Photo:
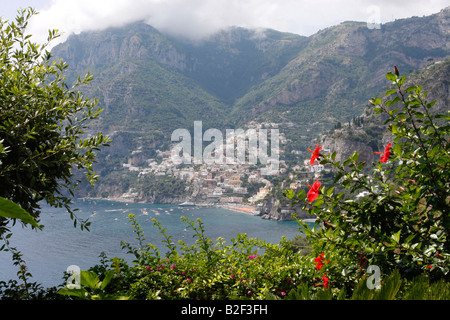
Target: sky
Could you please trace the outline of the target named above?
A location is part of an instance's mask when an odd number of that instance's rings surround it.
[[[128,23],[143,20],[162,32],[195,40],[201,39],[221,29],[231,26],[237,26],[249,28],[270,28],[286,32],[309,36],[325,28],[350,20],[372,23],[385,23],[397,19],[434,14],[450,5],[450,0],[284,0],[13,0],[0,0],[0,16],[4,19],[13,20],[17,13],[17,8],[33,7],[40,13],[31,19],[28,30],[36,42],[45,41],[49,29],[57,29],[63,34],[57,41],[62,42],[72,33],[79,33],[83,31],[98,30],[114,26],[122,26]]]

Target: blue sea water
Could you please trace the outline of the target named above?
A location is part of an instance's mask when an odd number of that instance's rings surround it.
[[[30,281],[40,283],[45,287],[60,285],[63,281],[63,276],[68,267],[72,265],[79,266],[82,271],[99,263],[99,256],[103,251],[108,258],[121,257],[130,262],[134,257],[121,248],[121,241],[125,241],[131,244],[137,244],[136,236],[127,215],[133,212],[144,232],[146,243],[152,243],[164,251],[163,237],[159,232],[158,228],[153,225],[152,218],[156,218],[166,230],[167,234],[172,236],[172,241],[176,244],[180,239],[189,244],[194,243],[193,232],[181,219],[182,215],[192,220],[199,218],[204,222],[207,237],[215,241],[220,237],[224,238],[227,245],[239,233],[245,233],[251,238],[257,238],[273,243],[278,243],[283,235],[292,240],[299,233],[297,223],[292,221],[271,221],[247,214],[216,207],[182,207],[175,205],[129,203],[101,200],[76,200],[73,207],[79,209],[77,215],[81,218],[89,218],[91,222],[90,231],[83,231],[78,227],[74,229],[73,222],[65,209],[43,206],[40,221],[45,227],[42,231],[32,230],[28,227],[24,228],[19,224],[13,227],[13,235],[10,239],[11,245],[21,251],[29,271],[34,276]],[[10,252],[0,252],[0,281],[17,280],[17,267],[13,266]]]

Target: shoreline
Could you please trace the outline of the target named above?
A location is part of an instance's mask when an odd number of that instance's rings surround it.
[[[210,203],[206,203],[200,202],[202,203],[194,203],[193,207],[194,206],[199,207],[213,207],[226,209],[251,215],[255,216],[259,214],[256,206],[245,204],[224,203],[214,204]],[[149,203],[141,201],[135,201],[134,199],[120,198],[103,198],[87,197],[82,198],[76,198],[79,200],[96,200],[115,201],[125,203],[134,203],[153,204],[157,203]],[[174,205],[180,205],[179,203],[177,204],[171,204]]]
[[[224,203],[220,203],[216,204],[200,202],[201,203],[194,203],[193,207],[209,207],[220,208],[236,212],[243,213],[247,215],[255,216],[255,217],[260,215],[260,211],[259,211],[257,206],[253,206],[248,204]],[[135,203],[150,204],[157,205],[157,203],[149,203],[141,201],[135,201],[134,199],[120,198],[101,198],[88,197],[84,198],[76,198],[79,200],[96,200],[115,201],[125,203]],[[308,218],[304,219],[300,219],[306,222],[314,222],[317,220],[314,218]],[[170,205],[180,205],[179,203],[175,204],[176,203]],[[169,202],[165,204],[170,204]]]
[[[239,212],[254,216],[258,216],[259,215],[259,211],[258,211],[256,206],[246,205],[223,204],[222,204],[214,205],[214,207],[216,207],[221,208],[237,212]]]

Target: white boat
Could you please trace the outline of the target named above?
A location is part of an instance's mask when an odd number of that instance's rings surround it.
[[[187,201],[185,202],[184,202],[178,205],[181,206],[195,206],[195,204],[193,202]]]

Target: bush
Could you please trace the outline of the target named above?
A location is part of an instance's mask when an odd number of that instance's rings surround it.
[[[317,215],[316,226],[311,229],[304,222],[302,229],[313,244],[313,254],[325,253],[331,264],[325,269],[330,282],[353,288],[358,276],[370,265],[377,265],[384,274],[390,274],[397,269],[405,279],[411,279],[426,271],[433,281],[449,278],[449,178],[450,174],[449,139],[449,115],[432,113],[433,102],[425,101],[426,94],[419,85],[403,88],[405,76],[401,77],[395,67],[395,73],[387,72],[387,78],[395,87],[386,93],[387,100],[371,99],[376,114],[383,114],[388,118],[385,122],[394,139],[381,154],[379,163],[373,163],[369,174],[363,174],[366,162],[358,162],[358,152],[342,162],[335,161],[335,152],[327,155],[320,153],[320,147],[314,151],[313,157],[320,159],[320,163],[331,166],[337,175],[334,182],[344,188],[343,192],[335,194],[334,187],[323,186],[312,188],[307,195],[304,189],[295,194],[291,189],[284,192],[295,204],[301,203],[308,214]],[[364,191],[365,197],[356,197]],[[317,181],[315,187],[321,183]]]

